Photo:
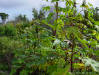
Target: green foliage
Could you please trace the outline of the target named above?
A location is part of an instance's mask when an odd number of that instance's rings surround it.
[[[92,59],[88,58],[82,58],[82,60],[85,64],[85,66],[91,66],[94,71],[99,72],[99,62],[96,61]]]
[[[43,9],[41,7],[40,11],[38,11],[34,8],[32,12],[33,12],[33,18],[34,20],[38,19],[41,20],[45,18],[45,13]]]
[[[0,35],[3,36],[16,36],[17,35],[17,31],[15,27],[11,24],[7,24],[4,26],[0,26]]]
[[[2,24],[5,24],[5,22],[9,15],[5,13],[0,13],[0,16],[2,20]]]
[[[9,71],[10,73],[11,67],[11,63],[14,56],[14,51],[22,46],[20,42],[13,40],[7,37],[0,37],[0,71],[1,69],[0,73],[3,74],[1,73],[7,74]],[[6,62],[5,63],[5,61],[6,61]],[[1,72],[1,71],[2,71],[3,72]]]
[[[6,25],[5,28],[5,35],[8,36],[15,36],[17,33],[16,28],[12,25]]]
[[[33,20],[29,22],[26,21],[26,16],[21,16],[23,15],[18,16],[17,21],[18,22],[14,25],[8,24],[4,26],[0,26],[0,35],[6,37],[0,37],[0,58],[2,58],[2,60],[0,60],[0,70],[1,68],[3,72],[8,71],[10,75],[77,75],[75,71],[79,72],[78,75],[83,75],[87,72],[95,72],[97,75],[99,71],[98,67],[99,63],[98,64],[99,59],[98,56],[99,50],[98,52],[99,45],[98,41],[99,41],[99,29],[98,25],[94,25],[93,12],[90,7],[92,7],[93,6],[89,3],[87,4],[83,1],[82,8],[86,9],[81,11],[85,12],[83,16],[80,12],[77,12],[77,9],[74,0],[62,0],[64,2],[66,2],[66,7],[61,7],[57,4],[60,0],[49,0],[52,2],[56,3],[55,7],[53,12],[50,13],[51,8],[50,6],[47,6],[38,11],[35,9],[33,9]],[[45,18],[45,14],[45,9],[48,13]],[[2,64],[5,65],[5,68],[1,66]],[[7,60],[7,62],[3,63],[2,62],[4,61]],[[13,38],[8,36],[14,36]]]
[[[5,27],[4,26],[0,26],[0,36],[3,36],[5,33]]]
[[[94,18],[97,22],[99,19],[99,12],[98,14],[99,8],[97,6],[94,10]]]
[[[28,22],[29,21],[26,15],[20,15],[22,14],[18,15],[15,19],[16,22],[22,22],[20,21],[24,22]]]
[[[95,24],[98,25],[99,25],[99,21],[95,21]]]

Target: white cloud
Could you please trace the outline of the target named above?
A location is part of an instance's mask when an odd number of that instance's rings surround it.
[[[0,0],[0,7],[5,8],[9,8],[16,7],[24,5],[24,2],[21,0]]]

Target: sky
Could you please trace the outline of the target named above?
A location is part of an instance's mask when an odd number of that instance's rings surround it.
[[[45,5],[49,5],[51,4],[43,0],[0,0],[0,12],[8,13],[9,15],[9,19],[7,20],[12,20],[17,16],[20,14],[26,14],[29,19],[32,19],[32,8],[37,8],[35,9],[39,10],[41,6]],[[99,7],[99,0],[86,0],[93,4],[94,7]],[[83,1],[81,0],[77,0],[77,3],[81,3]],[[62,3],[61,4],[62,6]]]

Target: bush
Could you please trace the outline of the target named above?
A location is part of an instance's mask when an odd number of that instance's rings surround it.
[[[2,72],[6,73],[4,72],[10,72],[12,64],[12,60],[14,57],[14,51],[15,53],[17,49],[20,48],[22,48],[20,47],[24,45],[18,41],[11,39],[8,37],[3,36],[5,37],[0,37],[0,71],[1,69],[0,73],[2,70]],[[0,74],[1,75],[9,75],[7,74],[3,74],[1,73]],[[6,62],[5,63],[5,61],[6,61]]]
[[[0,36],[6,35],[5,34],[5,27],[4,26],[0,26]]]
[[[17,32],[16,28],[12,25],[6,25],[5,28],[5,35],[8,36],[14,36],[18,33]]]
[[[15,36],[17,34],[17,30],[16,29],[13,25],[9,24],[4,25],[6,26],[0,26],[0,36]]]

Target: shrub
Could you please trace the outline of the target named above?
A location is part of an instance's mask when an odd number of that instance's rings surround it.
[[[5,35],[8,36],[14,36],[18,33],[17,32],[16,28],[12,25],[6,25],[5,28]]]
[[[4,26],[0,26],[0,36],[3,36],[5,33],[5,27]]]

